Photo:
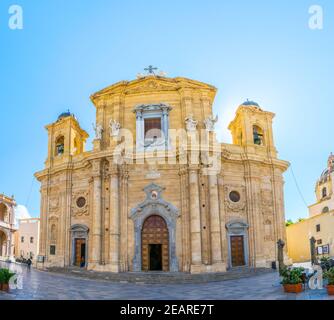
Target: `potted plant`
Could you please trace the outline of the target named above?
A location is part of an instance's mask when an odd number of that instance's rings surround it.
[[[303,285],[302,287],[303,279],[303,274],[304,268],[289,268],[285,267],[281,272],[282,280],[281,284],[283,285],[284,289],[285,292],[290,293],[299,293],[303,291]]]
[[[0,290],[8,292],[9,290],[9,282],[11,278],[16,274],[9,271],[11,270],[7,269],[0,269]]]
[[[332,267],[324,273],[324,278],[328,280],[327,289],[328,295],[334,295],[334,267]]]
[[[331,259],[328,257],[322,257],[320,260],[320,264],[324,272],[328,271],[331,267]]]

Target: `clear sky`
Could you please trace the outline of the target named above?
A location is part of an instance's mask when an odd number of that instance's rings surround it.
[[[33,173],[43,168],[47,153],[47,133],[44,126],[54,121],[61,112],[69,108],[78,118],[82,127],[93,136],[92,123],[95,119],[95,110],[89,99],[91,94],[120,80],[131,80],[148,65],[152,64],[167,72],[169,77],[182,76],[213,84],[219,89],[213,110],[220,116],[219,129],[220,141],[232,142],[227,125],[233,118],[236,108],[248,98],[256,101],[265,109],[276,113],[274,128],[276,143],[280,158],[290,161],[306,203],[311,204],[315,201],[314,188],[316,180],[325,167],[329,153],[334,150],[332,132],[334,113],[333,103],[334,45],[334,1],[307,0],[243,1],[150,0],[129,1],[98,0],[94,1],[66,0],[0,0],[0,97],[1,115],[0,192],[10,195],[14,194],[18,203],[27,206],[32,216],[39,216],[39,183],[33,179]],[[290,170],[285,175],[286,217],[294,219],[307,216],[307,209],[296,188]],[[23,9],[24,30],[10,30],[8,26],[8,7],[13,4],[21,5]],[[310,30],[309,25],[309,7],[315,4],[321,5],[324,11],[324,24],[322,30]],[[91,149],[91,139],[87,146]]]

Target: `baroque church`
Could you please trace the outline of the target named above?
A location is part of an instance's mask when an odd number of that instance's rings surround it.
[[[171,78],[150,72],[146,75],[139,75],[136,80],[119,82],[92,95],[91,100],[96,109],[95,137],[92,150],[86,152],[85,145],[88,135],[81,127],[75,116],[69,112],[62,113],[55,122],[46,126],[48,133],[48,153],[44,169],[35,175],[41,184],[41,222],[38,264],[41,268],[76,266],[90,270],[116,272],[143,272],[148,271],[201,273],[222,272],[235,267],[271,267],[277,259],[277,240],[286,240],[284,211],[283,174],[290,164],[278,158],[274,142],[272,124],[274,114],[264,110],[255,102],[247,101],[238,107],[235,117],[229,126],[234,144],[220,143],[216,139],[215,126],[218,118],[213,115],[212,107],[217,89],[211,85],[181,77]]]

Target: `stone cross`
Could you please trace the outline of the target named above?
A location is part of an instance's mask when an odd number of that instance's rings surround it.
[[[285,245],[285,242],[283,240],[279,239],[277,243],[278,251],[278,257],[279,267],[279,271],[283,270],[285,266],[284,263],[284,254],[283,249]]]
[[[159,69],[155,67],[154,67],[151,65],[148,66],[148,67],[144,69],[146,71],[150,74],[156,74],[153,72]]]

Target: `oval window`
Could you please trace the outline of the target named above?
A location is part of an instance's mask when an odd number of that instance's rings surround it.
[[[240,195],[237,191],[234,191],[230,192],[230,193],[229,197],[231,201],[236,203],[240,201]]]
[[[86,204],[86,199],[83,197],[79,197],[76,202],[76,203],[79,208],[83,208]]]
[[[322,211],[322,213],[328,213],[329,211],[329,207],[324,207]]]

